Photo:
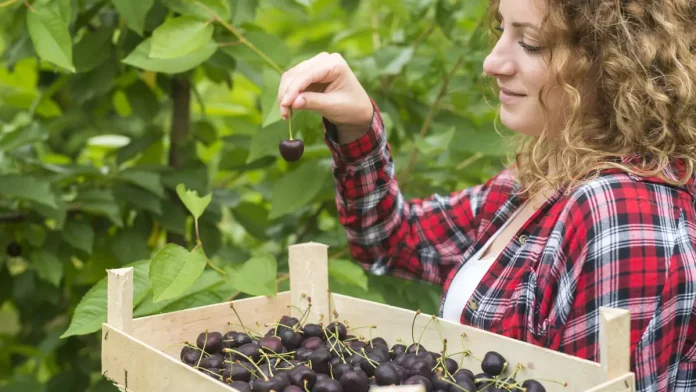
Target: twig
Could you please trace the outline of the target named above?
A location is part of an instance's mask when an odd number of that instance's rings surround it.
[[[288,273],[279,274],[279,276],[276,280],[275,283],[277,286],[277,284],[289,279],[289,275]],[[234,300],[235,298],[241,294],[241,291],[237,291],[231,295],[226,301],[226,302]]]
[[[459,55],[453,67],[446,75],[435,101],[430,107],[419,133],[420,138],[424,138],[429,129],[435,114],[439,108],[440,103],[444,97],[447,91],[447,88],[454,74],[462,63],[463,55]],[[414,147],[411,152],[407,166],[403,173],[400,175],[404,180],[402,186],[403,187],[407,180],[407,175],[412,169],[415,164],[417,149]]]
[[[226,276],[227,276],[227,272],[214,265],[209,259],[207,262],[207,265],[217,272]]]
[[[484,154],[480,152],[478,152],[466,159],[456,166],[456,170],[461,170],[465,168],[471,164],[484,156]]]
[[[196,1],[196,3],[205,8],[213,15],[213,20],[218,22],[222,25],[239,39],[241,43],[245,44],[248,47],[258,55],[280,74],[281,74],[285,71],[279,66],[271,59],[254,45],[245,38],[236,28],[225,21],[221,18],[210,8],[206,5],[200,2],[201,1]]]
[[[11,5],[19,1],[17,0],[8,0],[1,3],[0,4],[0,8],[6,7]]]

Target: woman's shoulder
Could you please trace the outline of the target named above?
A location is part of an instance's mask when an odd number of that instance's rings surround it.
[[[568,218],[583,222],[587,225],[594,226],[598,230],[605,230],[620,226],[640,227],[644,230],[663,230],[667,227],[675,229],[688,223],[691,227],[696,221],[696,194],[694,190],[694,175],[684,184],[673,183],[677,178],[674,170],[666,169],[659,175],[638,175],[626,169],[614,168],[601,171],[598,175],[580,183],[559,199]],[[691,231],[696,239],[696,225]]]

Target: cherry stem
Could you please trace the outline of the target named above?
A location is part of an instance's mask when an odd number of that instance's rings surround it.
[[[414,317],[412,321],[412,328],[411,332],[412,338],[412,343],[414,344],[416,343],[415,338],[414,329],[415,331],[415,323],[418,316],[421,313],[419,308],[414,315]]]
[[[446,356],[446,340],[443,336],[440,328],[439,319],[437,319],[437,317],[433,315],[433,320],[434,320],[437,327],[437,330],[442,343],[443,343],[443,351],[442,355],[445,356]]]
[[[421,346],[420,342],[421,342],[423,336],[429,324],[433,321],[434,317],[431,317],[430,319],[423,328],[419,337],[418,344],[416,347],[416,354],[418,354],[419,349]]]
[[[258,338],[262,337],[262,335],[255,331],[247,328],[243,325],[230,322],[228,322],[228,326],[229,325],[239,326],[243,328],[245,333],[251,337],[253,338],[255,336],[260,337]],[[235,340],[222,340],[229,342]]]
[[[523,382],[528,380],[547,381],[559,384],[565,387],[569,386],[567,382],[562,382],[555,380],[543,378],[529,378],[531,379],[526,379],[522,381],[523,384]]]
[[[298,323],[298,326],[303,326],[307,319],[309,315],[309,311],[312,305],[311,302],[310,302],[305,310]]]
[[[292,129],[292,109],[288,109],[288,118],[289,140],[293,140]]]
[[[223,377],[213,372],[206,368],[198,366],[195,366],[195,369],[200,370],[202,370],[211,374],[213,374],[217,377],[215,378],[219,378],[219,380],[222,380]]]
[[[509,382],[510,379],[515,377],[518,371],[523,367],[522,365],[518,363],[515,368],[512,374],[508,376],[505,380],[505,382]],[[507,362],[506,361],[505,366],[507,366]]]
[[[307,386],[308,380],[305,378],[303,382],[305,391],[308,392],[310,392]]]
[[[205,332],[205,336],[204,345],[203,343],[204,348],[207,347],[208,332],[207,328]],[[198,360],[196,367],[199,367],[203,356],[201,355]]]
[[[233,304],[234,303],[230,303],[230,308],[232,309],[240,323],[239,326],[241,326],[248,335],[250,333],[248,332],[252,330],[247,329],[243,324],[242,320],[235,308]]]
[[[258,378],[258,375],[254,370],[247,367],[238,361],[231,361],[226,360],[225,363],[229,363],[233,365],[235,365],[235,364],[242,367]]]
[[[461,386],[454,382],[450,381],[446,379],[440,379],[443,381],[454,386],[459,389],[466,392],[473,392],[475,391],[470,391],[467,389]]]
[[[466,350],[462,353],[466,356],[469,356],[475,359],[480,362],[482,362],[482,359],[480,359],[473,355],[470,350]]]
[[[272,369],[274,365],[270,363],[269,356],[261,349],[258,350],[262,356],[263,357],[268,361],[269,365],[268,367],[270,376],[273,377],[274,377],[274,375],[272,371]],[[277,362],[276,363],[277,365]]]
[[[243,357],[249,361],[259,372],[259,373],[263,375],[265,381],[268,381],[268,378],[253,360],[253,359],[242,353],[236,350],[232,349],[226,349],[228,348],[224,349],[223,348],[223,352],[232,352],[237,354]]]

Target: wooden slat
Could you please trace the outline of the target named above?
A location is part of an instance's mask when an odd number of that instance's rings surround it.
[[[496,351],[505,357],[511,370],[519,363],[525,367],[518,372],[516,379],[520,380],[534,377],[550,379],[568,383],[568,387],[549,382],[542,382],[548,392],[583,391],[595,386],[601,379],[602,370],[599,363],[582,359],[495,334],[475,328],[440,319],[439,323],[442,336],[446,340],[449,354],[469,349],[475,357],[481,358],[490,350]],[[399,337],[407,346],[412,343],[412,323],[415,312],[400,308],[333,293],[332,296],[341,321],[347,320],[351,326],[356,327],[368,325],[378,325],[372,332],[372,336],[380,336],[386,339],[391,348]],[[442,345],[435,322],[430,322],[421,342],[428,350],[441,351]],[[417,317],[415,325],[415,339],[418,340],[422,330],[431,317],[427,315],[422,314]],[[480,362],[470,357],[466,357],[462,363],[475,373],[481,372]],[[368,329],[363,328],[352,333],[368,337]],[[457,355],[453,357],[458,363],[461,356]],[[462,333],[467,334],[463,341],[461,337]]]
[[[136,392],[175,392],[182,391],[232,392],[236,390],[186,365],[182,362],[168,356],[107,324],[102,324],[102,371],[104,376],[118,387],[121,391]]]
[[[328,319],[330,315],[328,287],[328,246],[320,243],[310,242],[289,246],[289,278],[291,297],[291,303],[296,306],[291,309],[291,315],[299,319],[309,303],[305,297],[311,297],[311,308],[305,322],[315,323]]]
[[[585,392],[635,392],[635,377],[633,373],[628,373],[623,375],[612,380],[597,386]]]
[[[242,331],[242,327],[235,325],[228,325],[228,321],[239,325],[239,320],[230,306],[230,302],[223,303],[139,318],[133,319],[133,337],[173,357],[178,357],[185,341],[195,342],[199,334],[206,331],[225,333],[231,330]],[[290,296],[290,292],[279,292],[275,297],[260,296],[233,301],[234,307],[246,328],[250,329],[259,334],[264,335],[269,328],[263,324],[276,322],[285,314],[289,312],[288,308]]]
[[[603,374],[600,381],[607,381],[612,380],[630,371],[630,314],[627,310],[611,308],[602,308],[600,311],[600,361]]]
[[[132,329],[133,301],[133,267],[115,269],[107,270],[108,280],[107,323],[114,328],[127,333],[131,333]]]

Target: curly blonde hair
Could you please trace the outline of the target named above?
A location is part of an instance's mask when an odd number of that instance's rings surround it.
[[[532,196],[544,187],[556,188],[566,186],[568,192],[580,182],[595,178],[599,171],[606,168],[618,168],[640,176],[658,176],[671,184],[682,185],[693,175],[696,161],[696,31],[693,27],[696,17],[696,2],[692,0],[545,0],[548,12],[541,25],[542,43],[553,81],[564,90],[570,103],[571,115],[562,130],[548,130],[548,124],[537,137],[515,138],[514,169],[522,186],[521,193]],[[500,21],[498,11],[499,0],[492,0],[488,20],[491,33],[496,36]],[[547,121],[550,115],[544,98],[552,86],[548,84],[538,96]],[[583,84],[591,81],[592,99],[583,96]],[[552,158],[557,169],[548,174]],[[676,162],[681,170],[675,177],[673,169]]]

